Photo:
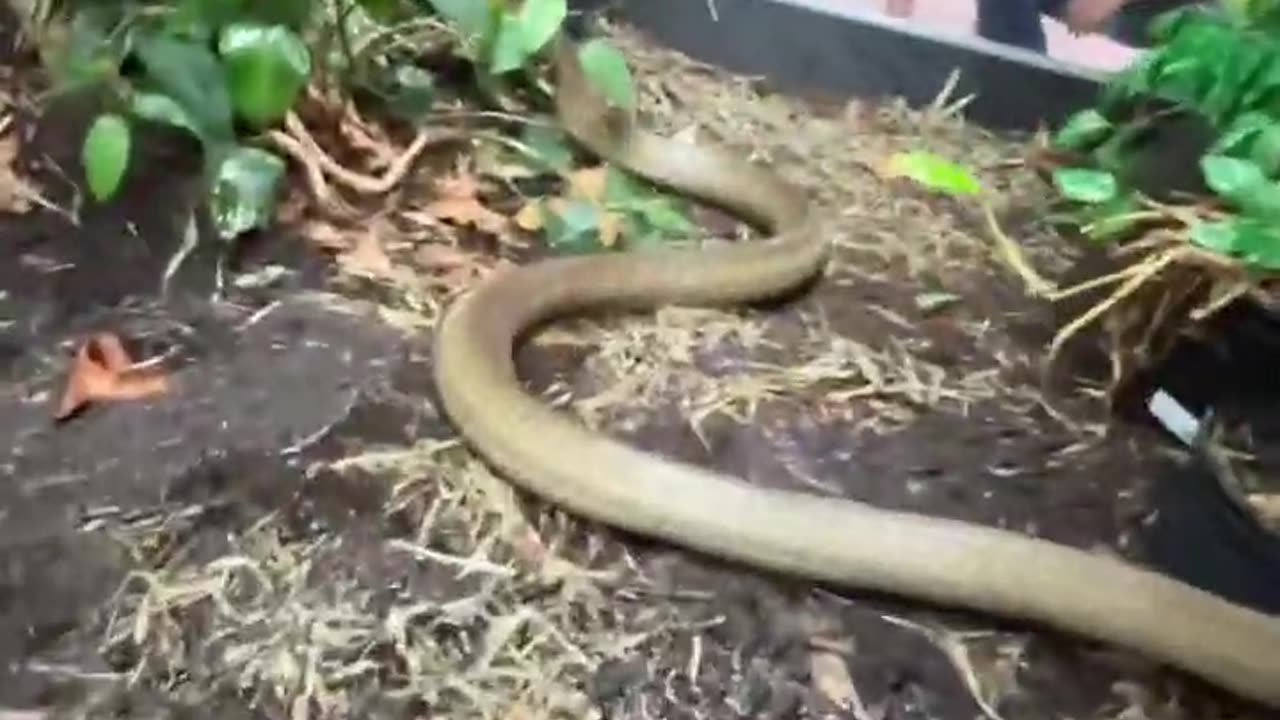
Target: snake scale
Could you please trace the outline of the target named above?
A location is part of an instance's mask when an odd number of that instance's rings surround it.
[[[635,116],[608,104],[585,77],[572,41],[562,35],[555,46],[555,113],[571,137],[589,152],[671,190],[720,206],[772,235],[764,242],[727,244],[705,249],[652,251],[552,258],[494,273],[452,303],[440,321],[434,347],[435,379],[445,415],[476,453],[509,481],[579,516],[736,563],[833,586],[871,590],[1038,624],[1144,655],[1262,704],[1280,708],[1280,620],[1116,558],[985,526],[878,508],[856,501],[767,488],[639,450],[595,432],[524,391],[513,364],[516,345],[547,321],[589,311],[637,312],[665,305],[724,306],[776,298],[821,275],[830,256],[805,193],[766,168],[718,146],[680,142],[639,127]]]

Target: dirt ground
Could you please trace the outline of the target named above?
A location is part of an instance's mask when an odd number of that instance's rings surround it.
[[[49,201],[0,222],[0,474],[0,717],[739,718],[964,719],[1260,717],[1264,715],[1126,655],[1028,628],[775,578],[578,522],[519,493],[485,471],[436,413],[430,383],[430,321],[439,300],[420,238],[392,258],[404,272],[362,278],[318,249],[300,220],[253,241],[236,258],[237,278],[282,268],[280,279],[211,299],[214,251],[196,254],[161,300],[158,281],[176,246],[197,163],[183,142],[148,142],[123,199],[101,209],[74,200],[84,108],[64,107],[36,118],[26,103],[30,65],[9,53],[3,62],[18,180],[31,177]],[[1069,394],[1045,395],[1038,383],[1037,359],[1061,317],[1027,301],[1015,278],[992,260],[978,214],[898,185],[847,181],[871,159],[928,131],[931,143],[961,148],[1011,200],[1003,222],[1043,266],[1065,272],[1075,259],[1035,216],[1037,192],[1028,178],[973,149],[974,128],[889,106],[811,107],[771,97],[740,111],[751,88],[629,39],[649,103],[672,131],[690,123],[745,148],[753,142],[785,173],[808,184],[832,215],[839,260],[814,292],[787,306],[734,313],[669,310],[647,317],[563,322],[520,351],[519,366],[535,392],[641,447],[779,487],[790,487],[1002,527],[1140,559],[1150,480],[1171,467],[1146,428],[1123,426],[1104,432],[1102,403],[1078,380]],[[119,333],[135,357],[163,356],[174,387],[158,398],[94,408],[63,425],[50,420],[74,345],[96,329]],[[679,92],[710,98],[700,112],[680,114]],[[705,226],[732,232],[733,222],[703,210]],[[814,147],[844,142],[816,167]],[[988,138],[988,148],[1010,151],[1017,143]],[[841,134],[858,122],[862,141]]]

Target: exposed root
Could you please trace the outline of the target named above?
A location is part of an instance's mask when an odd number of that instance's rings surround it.
[[[321,147],[296,113],[290,112],[286,117],[284,131],[272,130],[265,135],[268,142],[303,166],[312,192],[327,210],[341,216],[350,216],[354,211],[331,187],[331,182],[361,195],[380,195],[388,193],[401,183],[422,153],[430,147],[466,140],[470,137],[468,133],[454,129],[429,128],[421,130],[404,150],[394,157],[381,175],[375,176],[354,171],[342,165]]]

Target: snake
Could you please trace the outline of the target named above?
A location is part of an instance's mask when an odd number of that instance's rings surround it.
[[[822,280],[833,244],[823,236],[821,219],[801,186],[729,146],[662,135],[642,125],[637,110],[611,102],[585,71],[576,50],[583,45],[560,31],[550,47],[554,117],[579,149],[666,190],[718,207],[759,230],[763,239],[710,245],[551,256],[493,271],[447,304],[438,321],[432,348],[433,377],[442,415],[481,462],[507,482],[578,517],[757,571],[852,592],[867,591],[1027,624],[1136,653],[1261,705],[1280,708],[1280,617],[1265,614],[1111,554],[1081,549],[1014,531],[913,512],[881,508],[861,501],[763,486],[633,446],[590,428],[569,412],[549,406],[524,387],[516,371],[515,351],[547,323],[590,313],[639,313],[669,306],[716,308],[783,300]]]

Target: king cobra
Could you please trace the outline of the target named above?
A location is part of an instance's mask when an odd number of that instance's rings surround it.
[[[1263,614],[1119,559],[1012,532],[958,521],[878,508],[857,501],[758,487],[739,479],[644,452],[591,430],[524,391],[515,371],[515,345],[551,319],[600,310],[635,312],[667,305],[714,307],[776,299],[823,275],[830,254],[805,193],[765,167],[717,146],[676,141],[639,127],[634,114],[609,104],[584,75],[573,41],[563,35],[555,40],[555,114],[569,135],[588,152],[670,190],[719,206],[771,235],[766,241],[712,247],[551,258],[493,273],[450,304],[439,324],[434,349],[435,380],[446,417],[479,457],[510,482],[581,517],[735,563],[832,586],[876,591],[1036,624],[1139,653],[1263,704],[1280,708],[1280,617]]]

